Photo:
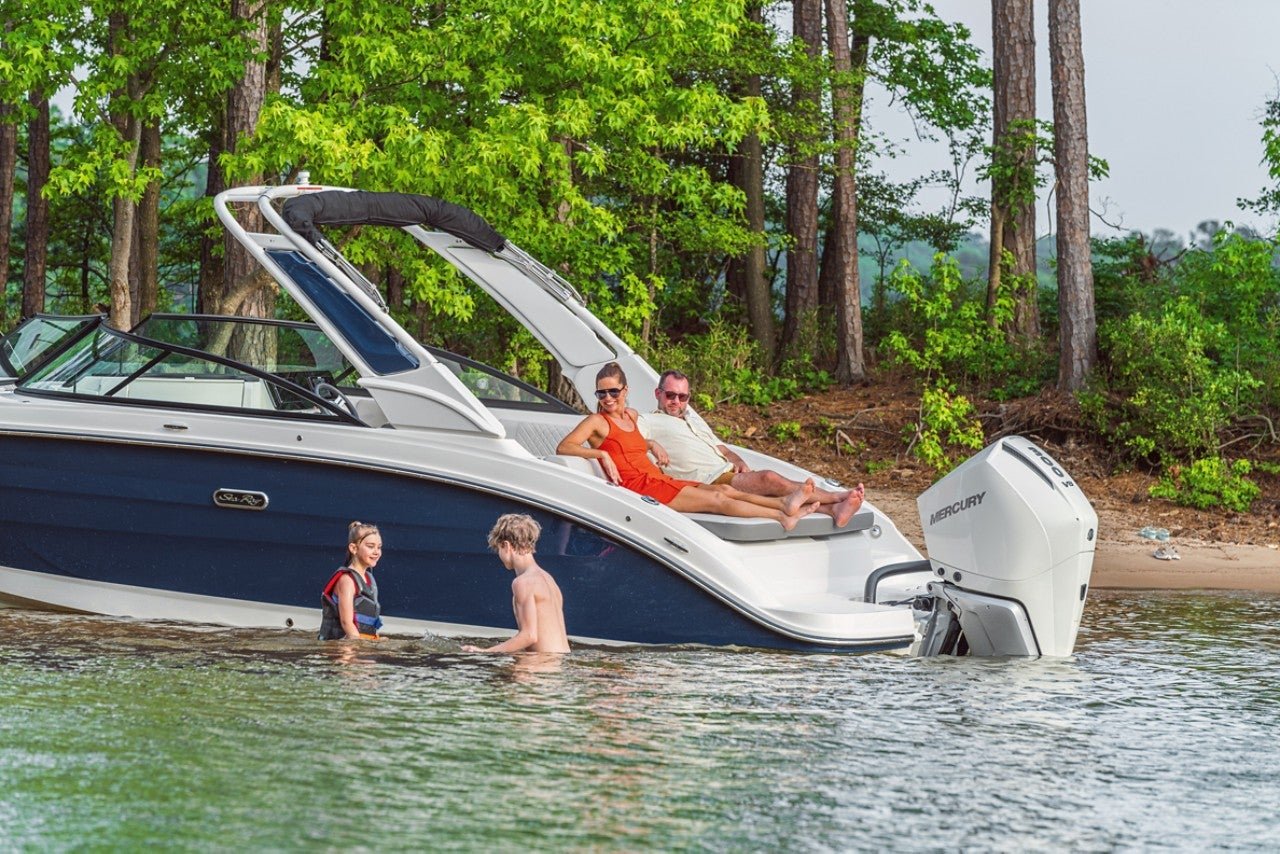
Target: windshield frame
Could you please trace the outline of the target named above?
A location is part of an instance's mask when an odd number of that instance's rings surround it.
[[[37,370],[77,340],[90,329],[95,329],[105,321],[105,315],[98,314],[69,315],[45,313],[41,312],[24,319],[3,337],[7,339],[27,326],[36,322],[66,321],[73,324],[79,324],[80,328],[62,338],[56,345],[41,353],[39,357],[23,370],[19,372],[0,347],[0,383],[14,383],[24,376]]]
[[[89,326],[57,350],[57,356],[62,356],[68,348],[81,341],[91,331],[166,353],[170,352],[225,366],[249,375],[267,383],[278,385],[314,404],[329,416],[317,416],[309,413],[284,410],[269,410],[188,402],[151,400],[143,398],[115,398],[113,394],[140,376],[141,370],[125,377],[107,394],[90,394],[55,391],[27,386],[33,372],[21,377],[15,385],[15,393],[48,399],[74,400],[139,407],[212,412],[256,417],[331,423],[335,420],[353,426],[370,426],[353,413],[348,413],[297,383],[247,364],[200,350],[157,340],[115,329],[100,322]],[[46,367],[54,360],[50,357],[40,368]],[[276,321],[260,318],[255,320],[271,323]]]

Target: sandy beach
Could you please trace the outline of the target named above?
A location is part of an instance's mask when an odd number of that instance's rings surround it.
[[[1180,560],[1158,560],[1152,556],[1158,545],[1135,537],[1135,542],[1100,541],[1095,557],[1092,585],[1097,588],[1160,589],[1222,589],[1280,593],[1280,550],[1270,546],[1174,541]]]
[[[1092,587],[1100,589],[1198,589],[1245,590],[1280,594],[1280,548],[1277,544],[1257,545],[1218,542],[1176,537],[1169,540],[1180,556],[1178,560],[1158,560],[1152,554],[1164,544],[1141,538],[1132,519],[1107,507],[1095,507],[1099,514],[1100,535],[1093,568]],[[904,534],[924,552],[924,547],[914,494],[881,490],[868,498],[875,506],[889,516]]]

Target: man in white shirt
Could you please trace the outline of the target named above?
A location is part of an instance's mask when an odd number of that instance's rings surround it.
[[[719,440],[697,413],[687,410],[690,389],[688,377],[679,371],[668,370],[662,374],[655,393],[659,407],[657,412],[639,415],[638,425],[643,437],[653,443],[651,449],[658,465],[671,477],[711,484],[728,484],[741,491],[764,496],[780,496],[792,493],[805,485],[771,470],[752,471],[742,458]],[[864,487],[860,484],[853,491],[835,492],[814,487],[812,497],[820,503],[819,511],[832,516],[837,526],[844,527],[864,501]]]

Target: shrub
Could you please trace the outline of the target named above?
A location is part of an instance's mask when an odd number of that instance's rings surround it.
[[[939,473],[946,473],[956,466],[971,451],[982,449],[985,440],[981,425],[969,400],[962,395],[953,394],[954,390],[937,386],[924,389],[921,400],[920,418],[917,424],[906,428],[908,444],[914,455]],[[963,452],[958,456],[951,451],[955,449]]]
[[[1253,469],[1248,460],[1241,459],[1231,463],[1217,456],[1195,460],[1190,466],[1172,466],[1148,492],[1153,497],[1169,499],[1180,505],[1204,509],[1220,506],[1239,512],[1246,512],[1260,493],[1260,488],[1246,477]]]
[[[770,435],[775,441],[782,442],[793,441],[799,437],[802,431],[802,425],[796,421],[782,421],[771,426],[768,431]]]
[[[1152,458],[1165,465],[1218,453],[1218,433],[1254,404],[1254,391],[1262,384],[1249,373],[1232,365],[1233,340],[1224,324],[1203,318],[1191,300],[1184,297],[1174,301],[1155,319],[1139,313],[1103,325],[1099,335],[1109,368],[1099,385],[1079,397],[1085,417],[1135,458]]]
[[[956,448],[966,452],[981,448],[985,437],[970,400],[957,392],[957,377],[991,380],[993,364],[1012,362],[1012,352],[998,327],[1012,316],[1012,300],[1003,292],[995,308],[995,327],[987,324],[984,305],[975,298],[966,298],[956,261],[938,256],[926,280],[904,261],[891,276],[891,287],[901,295],[902,311],[910,320],[911,336],[898,329],[888,333],[882,345],[893,362],[911,367],[919,376],[922,392],[918,422],[907,429],[905,437],[912,454],[939,472],[949,471],[958,461],[952,452]]]
[[[834,380],[826,371],[815,368],[808,359],[786,361],[778,375],[770,375],[762,364],[758,346],[745,327],[717,319],[712,321],[705,333],[688,335],[677,344],[660,335],[647,349],[645,357],[658,370],[676,369],[688,375],[699,410],[708,411],[717,403],[726,401],[758,406],[765,406],[781,400],[793,399],[809,391],[826,390]]]

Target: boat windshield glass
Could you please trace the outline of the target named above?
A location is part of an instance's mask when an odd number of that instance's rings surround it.
[[[283,273],[297,285],[311,303],[335,325],[372,370],[380,374],[392,374],[419,368],[418,359],[403,347],[400,342],[361,305],[342,289],[336,286],[322,270],[295,250],[268,250],[267,254]]]
[[[107,399],[114,402],[244,411],[283,417],[350,421],[354,419],[304,389],[243,364],[209,354],[190,352],[168,343],[143,339],[101,325],[18,382],[18,390],[39,394],[74,395],[81,398]],[[270,361],[271,357],[263,353],[257,361]],[[264,336],[258,343],[263,346],[268,339]]]
[[[320,381],[349,389],[356,389],[357,372],[320,328],[309,323],[253,318],[239,318],[199,315],[156,314],[148,318],[133,330],[135,334],[157,341],[177,345],[233,360],[313,390]]]
[[[484,364],[436,347],[425,347],[431,354],[454,374],[475,397],[488,406],[499,408],[532,409],[559,412],[574,412],[571,407],[547,393]]]
[[[101,321],[101,314],[78,316],[37,315],[25,321],[0,340],[0,379],[14,379],[38,367],[47,356],[88,326]]]

